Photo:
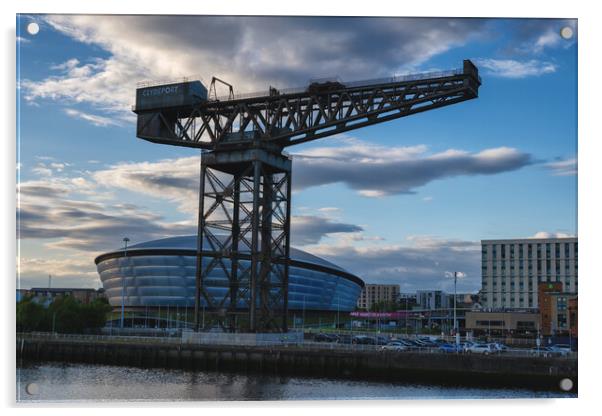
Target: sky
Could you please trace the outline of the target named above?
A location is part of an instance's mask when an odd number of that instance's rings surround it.
[[[288,148],[293,157],[292,245],[336,263],[370,283],[397,283],[405,293],[421,289],[453,290],[452,270],[464,273],[457,290],[475,292],[480,289],[480,239],[577,236],[577,29],[575,20],[549,19],[369,18],[182,16],[21,15],[17,17],[18,183],[17,237],[19,242],[18,287],[46,286],[51,273],[53,287],[101,287],[93,259],[101,253],[121,247],[124,235],[132,244],[158,238],[195,233],[199,166],[199,150],[150,143],[135,137],[135,116],[131,111],[137,83],[144,80],[173,80],[184,76],[209,81],[213,75],[232,83],[238,93],[307,85],[309,79],[336,75],[345,81],[458,68],[469,58],[478,66],[483,82],[477,99]],[[559,31],[566,26],[574,29],[571,39],[562,39]],[[25,30],[32,21],[40,26],[35,36]]]

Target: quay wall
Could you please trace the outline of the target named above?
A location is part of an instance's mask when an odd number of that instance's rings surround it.
[[[17,337],[17,360],[80,362],[84,363],[152,367],[178,368],[192,370],[229,371],[320,377],[334,377],[394,381],[433,382],[457,385],[489,385],[513,387],[522,386],[557,390],[562,379],[571,378],[575,392],[577,387],[577,362],[576,358],[556,357],[529,357],[494,355],[488,356],[478,355],[343,349],[298,345],[245,346],[241,345],[205,345],[190,343],[182,343],[180,339],[151,341],[122,340],[95,340],[73,337],[69,339],[21,335]]]

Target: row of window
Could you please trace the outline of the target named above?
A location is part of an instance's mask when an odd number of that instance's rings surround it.
[[[497,244],[482,246],[482,256],[486,260],[489,246],[492,250],[492,258],[497,259],[499,253],[502,260],[507,258],[514,259],[516,255],[515,252],[515,247],[518,246],[518,258],[523,259],[524,257],[524,246],[527,245],[527,255],[529,259],[533,258],[533,252],[537,253],[537,258],[541,258],[545,250],[545,257],[549,259],[552,257],[552,246],[554,246],[554,258],[561,258],[561,253],[563,253],[565,259],[570,257],[570,243],[551,243],[521,244],[512,244],[508,245],[504,244],[500,245],[500,252],[498,253]],[[577,258],[578,248],[578,243],[574,243],[574,257]],[[564,246],[562,251],[560,246]]]

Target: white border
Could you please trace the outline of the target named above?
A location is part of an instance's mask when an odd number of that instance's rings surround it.
[[[519,410],[548,415],[586,413],[600,394],[598,390],[600,330],[596,328],[598,309],[595,304],[600,292],[600,279],[594,268],[596,237],[601,232],[598,217],[602,212],[599,180],[600,170],[597,158],[601,156],[600,111],[599,98],[601,94],[598,74],[602,67],[600,62],[601,16],[594,7],[595,2],[558,1],[534,2],[507,0],[494,3],[482,1],[420,1],[388,2],[377,0],[366,2],[307,0],[292,2],[258,0],[221,2],[181,1],[176,0],[139,2],[47,0],[13,0],[2,2],[2,19],[4,28],[3,59],[8,65],[2,66],[5,95],[2,102],[6,108],[2,113],[4,130],[3,169],[3,211],[1,228],[4,232],[1,250],[4,268],[3,283],[5,331],[2,345],[3,373],[1,389],[5,406],[14,406],[14,293],[15,241],[13,232],[15,225],[14,161],[15,113],[15,39],[15,13],[84,13],[205,14],[326,15],[512,17],[570,17],[579,19],[579,230],[581,259],[580,312],[581,319],[579,399],[569,400],[404,401],[290,402],[235,403],[229,402],[207,403],[172,403],[161,405],[98,405],[84,412],[95,414],[117,411],[106,407],[125,407],[127,412],[127,407],[145,407],[145,413],[162,415],[168,407],[178,412],[224,412],[238,415],[242,412],[254,414],[281,414],[294,415],[317,412],[331,414],[342,411],[347,415],[436,412],[447,415],[471,413],[493,415],[510,413]],[[82,413],[81,405],[62,405],[43,410],[26,406],[25,413],[36,412],[70,414]]]

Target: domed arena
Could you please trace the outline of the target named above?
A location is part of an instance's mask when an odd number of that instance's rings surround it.
[[[194,308],[197,237],[193,235],[161,239],[141,243],[102,254],[95,259],[98,272],[110,304],[114,309],[122,306],[122,289],[124,307],[129,310],[141,310],[167,307],[174,308]],[[354,310],[364,283],[360,278],[325,260],[298,249],[290,248],[288,307],[289,311],[302,311],[344,312]],[[214,268],[207,278],[206,289],[211,296],[218,299],[224,297],[229,289],[228,278],[222,269]],[[211,260],[211,256],[203,256],[203,267]]]

